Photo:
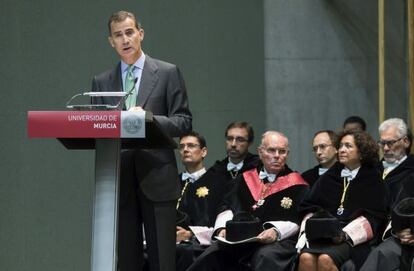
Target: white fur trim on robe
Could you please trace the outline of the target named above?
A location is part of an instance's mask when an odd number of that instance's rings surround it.
[[[277,239],[279,240],[283,240],[294,235],[298,233],[299,227],[297,224],[290,221],[268,221],[263,224],[263,227],[266,229],[274,227],[280,234],[280,238]]]
[[[226,222],[232,219],[233,217],[233,212],[230,210],[226,210],[217,215],[217,217],[215,223],[214,229],[215,231],[218,229],[227,227],[226,226]]]
[[[391,236],[392,236],[391,229],[392,231],[392,227],[391,220],[390,220],[385,230],[384,231],[382,238],[382,240],[386,240],[387,239]]]
[[[190,229],[201,245],[207,245],[205,246],[211,245],[211,238],[213,234],[214,230],[212,227],[200,226],[189,226]]]
[[[359,217],[350,222],[350,223],[343,228],[343,231],[348,234],[354,246],[365,242],[373,238],[373,233],[372,228],[368,220],[363,216],[359,216]]]
[[[305,231],[306,222],[309,218],[313,216],[314,213],[308,213],[303,219],[301,223],[300,229],[299,233],[300,232],[299,236],[300,235]]]

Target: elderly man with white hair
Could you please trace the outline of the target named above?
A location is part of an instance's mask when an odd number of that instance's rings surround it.
[[[255,242],[249,243],[234,244],[218,243],[214,244],[204,252],[188,270],[285,270],[289,269],[296,256],[295,245],[300,222],[302,218],[297,208],[308,190],[308,185],[297,172],[292,171],[286,164],[289,153],[288,138],[280,132],[269,131],[263,134],[261,144],[257,149],[261,162],[257,167],[246,171],[235,179],[233,189],[224,200],[215,224],[216,234],[222,243],[231,240],[230,236],[231,232],[227,222],[240,214],[248,214],[258,218],[260,230],[256,237]]]
[[[383,160],[380,166],[383,174],[383,179],[388,191],[390,211],[403,198],[409,196],[414,197],[414,191],[406,191],[412,188],[411,182],[414,182],[414,156],[407,153],[408,148],[411,143],[408,134],[407,124],[402,119],[396,118],[389,118],[379,125],[379,131],[380,139],[378,143],[383,152]],[[401,245],[414,243],[414,235],[409,229],[398,232],[391,236],[392,229],[390,220],[387,227],[383,235],[383,242],[371,252],[361,269],[363,271],[379,270],[384,271],[391,270],[395,270],[400,267]]]

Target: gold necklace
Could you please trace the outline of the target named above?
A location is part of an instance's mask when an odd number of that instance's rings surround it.
[[[178,209],[180,205],[180,203],[185,192],[189,183],[190,183],[189,179],[187,179],[185,183],[183,188],[182,189],[180,197],[177,201],[176,209],[178,210]]]
[[[345,198],[350,182],[347,177],[344,177],[343,180],[343,191],[340,202],[339,208],[337,210],[337,215],[342,215],[344,211],[344,202]]]

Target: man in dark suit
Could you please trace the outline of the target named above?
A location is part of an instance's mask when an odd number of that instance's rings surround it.
[[[143,262],[143,244],[142,223],[144,223],[146,241],[148,246],[148,256],[151,270],[175,270],[175,230],[176,214],[175,205],[180,193],[180,187],[174,154],[172,150],[158,149],[123,150],[121,156],[121,173],[118,236],[118,269],[122,271],[141,270]],[[149,111],[153,113],[154,117],[170,137],[178,137],[183,133],[191,130],[192,117],[188,107],[188,101],[184,81],[179,70],[175,65],[152,58],[144,54],[141,48],[141,43],[144,37],[144,30],[131,12],[120,11],[113,14],[108,20],[109,35],[108,39],[110,44],[117,52],[121,60],[115,68],[93,77],[92,91],[124,91],[131,93],[126,102],[126,108],[130,111]],[[106,98],[95,98],[93,103],[104,104],[117,104],[116,99]]]

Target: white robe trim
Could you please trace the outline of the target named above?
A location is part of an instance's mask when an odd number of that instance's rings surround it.
[[[343,228],[343,231],[348,234],[352,242],[352,245],[355,246],[359,244],[363,243],[373,238],[373,233],[372,228],[368,220],[363,216],[359,216],[359,217],[350,222],[350,223]]]
[[[280,232],[280,238],[277,239],[279,240],[283,240],[292,236],[298,233],[299,227],[299,225],[290,221],[269,221],[262,224],[265,229],[273,228],[274,227],[279,234]]]
[[[301,223],[300,230],[300,234],[298,235],[302,235],[303,232],[304,234],[306,223],[306,222],[309,218],[313,216],[314,213],[308,213],[303,219]]]
[[[226,222],[232,219],[233,217],[233,212],[230,210],[226,210],[218,214],[218,215],[216,219],[214,227],[214,231],[218,230],[216,229],[225,228],[226,226]]]
[[[383,234],[382,239],[383,240],[385,240],[389,238],[392,234],[391,232],[392,228],[391,220],[390,220]]]
[[[190,229],[201,245],[211,245],[211,238],[213,234],[214,230],[213,228],[204,226],[189,226]]]

